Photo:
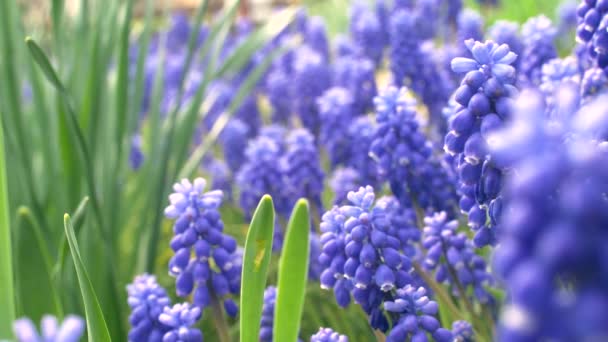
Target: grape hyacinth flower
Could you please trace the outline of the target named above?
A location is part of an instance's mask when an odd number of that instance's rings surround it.
[[[193,327],[200,318],[202,313],[200,308],[195,306],[191,307],[187,302],[182,304],[176,304],[172,307],[165,307],[163,313],[160,314],[159,319],[160,322],[169,328],[163,337],[163,342],[202,342],[204,337],[198,328]]]
[[[567,57],[563,59],[554,59],[549,61],[542,66],[540,89],[546,97],[547,105],[551,108],[556,100],[555,97],[561,87],[570,85],[578,88],[580,83],[580,73],[577,60],[573,57]]]
[[[468,212],[469,225],[475,232],[474,243],[479,247],[495,243],[496,223],[501,211],[502,203],[500,196],[502,173],[501,165],[497,165],[489,156],[486,146],[490,134],[503,125],[503,121],[509,114],[512,96],[517,92],[513,85],[515,78],[515,68],[511,65],[517,57],[506,44],[499,45],[491,41],[479,42],[468,40],[466,44],[474,58],[455,58],[452,62],[453,72],[466,74],[453,97],[459,105],[456,114],[450,118],[450,132],[445,136],[444,150],[455,157],[460,183],[459,189],[461,193],[460,207],[463,212]],[[486,218],[489,214],[490,222],[486,224]]]
[[[379,177],[376,163],[369,154],[370,147],[375,138],[375,133],[376,129],[372,119],[368,116],[364,116],[356,119],[352,122],[348,128],[349,139],[350,143],[350,152],[349,159],[346,166],[352,168],[359,174],[360,180],[360,184],[375,186],[379,183]]]
[[[330,328],[320,328],[318,332],[311,336],[310,342],[347,342],[349,341],[347,336],[339,334],[340,333],[335,332]]]
[[[291,102],[292,100],[290,90],[290,82],[289,75],[279,67],[275,67],[269,74],[266,80],[266,93],[272,108],[272,121],[275,123],[289,124],[291,120]]]
[[[467,8],[460,12],[457,23],[458,23],[457,38],[457,45],[460,51],[460,55],[469,57],[470,53],[465,43],[467,40],[472,39],[478,41],[483,40],[484,34],[483,30],[484,24],[483,19],[479,13],[471,9]]]
[[[347,199],[347,194],[351,191],[360,187],[361,186],[360,177],[358,172],[352,168],[347,167],[345,168],[339,168],[335,169],[329,182],[331,190],[334,195],[333,203],[337,205],[344,203]]]
[[[240,197],[239,202],[247,217],[251,217],[259,201],[264,194],[271,194],[279,213],[285,214],[290,210],[283,200],[285,196],[284,192],[283,177],[279,167],[281,155],[280,146],[272,139],[266,136],[262,135],[250,141],[245,153],[247,159],[236,176],[236,182],[240,191]]]
[[[438,304],[428,298],[426,289],[423,287],[416,288],[408,284],[404,287],[396,291],[396,298],[391,301],[384,302],[384,308],[390,315],[394,323],[393,327],[387,336],[386,341],[389,342],[414,341],[427,341],[427,334],[430,334],[435,342],[452,342],[452,333],[447,329],[440,327],[440,323],[436,317],[438,313]]]
[[[521,56],[519,68],[520,75],[520,82],[527,84],[538,85],[541,80],[541,74],[542,66],[547,62],[557,57],[557,50],[554,42],[557,32],[550,19],[542,15],[540,16],[531,18],[522,26],[522,34],[524,46]]]
[[[391,220],[387,217],[389,213],[385,205],[375,204],[375,195],[372,187],[368,186],[347,194],[351,205],[336,207],[324,214],[321,225],[323,250],[318,260],[325,268],[321,276],[321,283],[324,288],[333,287],[338,304],[342,306],[349,305],[351,292],[354,299],[369,316],[371,327],[384,331],[388,330],[388,322],[380,307],[386,298],[391,298],[392,290],[412,283],[410,255],[407,255],[408,247],[395,230],[391,229]]]
[[[307,47],[304,47],[297,50],[294,59],[294,74],[293,78],[294,94],[296,94],[294,101],[294,111],[299,117],[303,125],[311,132],[316,135],[319,131],[320,123],[319,115],[316,102],[318,97],[322,95],[326,89],[330,88],[331,78],[331,73],[327,63],[320,54]]]
[[[318,99],[319,115],[322,123],[319,138],[322,145],[326,148],[330,162],[333,167],[346,162],[350,154],[350,143],[347,128],[344,127],[344,123],[352,120],[353,116],[353,106],[354,102],[353,97],[349,91],[344,88],[338,87],[333,87],[328,90]]]
[[[582,44],[586,51],[586,57],[594,61],[595,65],[604,70],[608,65],[608,33],[606,30],[608,27],[608,7],[605,1],[600,0],[598,1],[582,1],[578,8],[577,13],[579,20],[577,30],[577,41]]]
[[[299,198],[305,198],[309,200],[312,206],[316,207],[318,210],[322,210],[321,194],[323,190],[324,174],[320,164],[319,153],[312,134],[305,129],[297,129],[292,131],[287,138],[287,150],[282,160],[281,168],[284,176],[286,192],[290,206],[293,206]]]
[[[582,79],[581,84],[581,95],[586,99],[593,99],[596,95],[606,91],[608,88],[608,77],[603,69],[597,68],[591,68],[586,70]]]
[[[504,20],[498,20],[491,26],[488,32],[488,38],[492,40],[498,44],[505,44],[509,46],[511,51],[517,55],[521,55],[523,48],[523,44],[522,39],[519,33],[519,24],[515,22]],[[515,60],[514,65],[517,68],[519,62]]]
[[[377,89],[374,64],[369,59],[351,56],[348,56],[337,59],[333,67],[334,71],[333,81],[335,86],[341,87],[347,89],[351,95],[353,100],[352,111],[354,116],[363,115],[373,107],[373,99],[377,94]]]
[[[129,157],[129,163],[130,167],[134,170],[138,170],[142,165],[144,160],[144,156],[142,150],[141,134],[135,134],[131,140],[131,145]]]
[[[129,321],[131,328],[128,334],[129,341],[134,342],[160,341],[169,328],[159,321],[159,317],[166,307],[170,306],[170,300],[164,288],[158,284],[155,277],[147,274],[145,274],[135,277],[133,283],[127,286],[128,298],[128,303],[131,310]]]
[[[581,341],[604,340],[608,333],[608,259],[605,246],[608,236],[608,203],[605,195],[607,191],[608,159],[605,138],[608,120],[605,95],[567,116],[548,119],[542,98],[537,94],[529,92],[520,97],[511,124],[498,134],[492,147],[499,156],[510,156],[513,172],[507,177],[504,190],[505,214],[501,219],[502,236],[494,258],[494,268],[503,279],[510,299],[502,314],[498,337],[500,341],[527,341],[536,340]]]
[[[221,204],[223,196],[222,191],[217,190],[205,192],[206,182],[203,178],[196,178],[193,183],[185,179],[173,186],[174,192],[169,196],[170,204],[165,210],[165,217],[175,220],[173,230],[175,235],[171,241],[171,247],[175,253],[169,263],[169,273],[176,278],[176,291],[178,296],[185,297],[193,293],[193,302],[195,306],[204,309],[216,301],[222,300],[227,314],[234,317],[238,310],[234,301],[230,298],[230,294],[237,295],[240,291],[241,255],[237,250],[237,244],[234,238],[223,233],[223,224],[218,210]]]
[[[264,292],[264,298],[261,320],[260,325],[259,342],[273,342],[273,334],[274,316],[276,299],[276,295],[277,291],[275,286],[268,286]]]
[[[370,148],[370,155],[377,161],[379,176],[388,181],[393,193],[405,207],[413,201],[423,209],[450,210],[456,206],[456,196],[455,189],[441,163],[433,154],[433,149],[430,142],[421,131],[417,119],[417,103],[408,93],[406,88],[389,87],[375,98],[377,117],[377,126],[372,144]]]
[[[463,320],[459,320],[452,323],[452,334],[454,338],[454,342],[474,342],[474,334],[472,326],[469,322]]]
[[[350,31],[359,53],[370,60],[373,61],[374,65],[378,65],[382,59],[385,44],[384,35],[381,24],[375,13],[367,8],[366,8],[360,13],[353,17],[350,23]]]
[[[81,317],[73,315],[67,315],[61,324],[59,324],[57,318],[51,315],[43,315],[41,322],[41,334],[39,335],[33,322],[27,318],[21,318],[13,322],[13,331],[18,342],[79,342],[85,331],[85,322]]]
[[[232,172],[235,173],[240,169],[245,160],[245,151],[250,131],[249,126],[239,119],[233,118],[226,125],[222,131],[219,138],[222,145],[224,158],[226,163]]]
[[[473,244],[464,232],[457,233],[458,222],[454,220],[449,221],[446,212],[440,212],[424,218],[423,240],[422,245],[427,251],[423,265],[428,270],[435,270],[435,275],[437,282],[441,283],[445,282],[451,285],[454,293],[458,296],[467,296],[466,290],[471,288],[476,299],[482,304],[491,304],[492,296],[486,291],[485,286],[491,284],[492,276],[488,273],[485,260],[475,253]]]
[[[323,18],[318,16],[314,16],[309,18],[307,22],[307,26],[305,36],[305,43],[317,53],[327,62],[329,58],[329,46],[325,24]]]

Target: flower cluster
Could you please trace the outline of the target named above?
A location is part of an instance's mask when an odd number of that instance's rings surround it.
[[[522,26],[522,34],[524,47],[521,56],[519,68],[519,75],[520,81],[524,84],[531,84],[538,85],[540,81],[542,68],[546,62],[557,57],[557,50],[555,46],[555,37],[557,33],[557,29],[553,25],[550,19],[542,15],[537,17],[531,18]]]
[[[38,334],[36,327],[32,321],[27,318],[23,318],[16,320],[13,324],[13,330],[18,342],[76,342],[80,340],[85,331],[85,322],[81,317],[70,315],[66,316],[61,325],[55,316],[49,315],[43,315],[41,322],[41,335]]]
[[[466,291],[470,287],[478,301],[483,304],[489,304],[493,299],[484,287],[492,283],[492,277],[488,272],[485,260],[475,253],[473,244],[464,232],[457,233],[458,222],[454,220],[449,221],[445,212],[441,212],[424,218],[425,226],[422,239],[422,245],[427,251],[424,261],[425,269],[436,271],[435,276],[437,281],[441,283],[446,282],[451,285],[457,296],[467,296]]]
[[[332,87],[323,94],[318,100],[319,113],[322,123],[319,137],[319,141],[325,146],[332,166],[335,166],[346,161],[350,154],[350,146],[347,131],[344,127],[344,123],[353,119],[354,115],[353,110],[354,100],[352,95],[347,89],[339,87]]]
[[[273,336],[274,316],[277,290],[275,286],[270,286],[265,289],[264,294],[264,300],[260,325],[261,325],[260,329],[259,338],[260,342],[273,342]]]
[[[347,337],[336,332],[329,328],[320,328],[318,332],[311,336],[310,342],[349,342],[348,337]]]
[[[284,178],[288,200],[290,205],[294,205],[299,198],[306,198],[317,208],[322,209],[321,197],[323,189],[324,174],[321,168],[318,151],[313,136],[305,129],[298,129],[291,131],[287,138],[287,150],[282,161],[282,171]]]
[[[163,342],[199,342],[204,339],[200,330],[192,327],[201,317],[201,308],[196,306],[191,307],[189,303],[183,303],[181,304],[176,304],[172,307],[165,307],[163,311],[159,316],[158,321],[168,327],[168,331],[163,336]]]
[[[393,194],[405,205],[413,201],[424,209],[451,210],[455,205],[455,190],[442,166],[433,154],[432,145],[420,129],[417,117],[417,103],[408,93],[406,88],[389,87],[378,96],[375,100],[377,114],[376,119],[378,123],[370,150],[371,156],[377,161],[379,175],[389,182]]]
[[[355,192],[351,192],[347,195],[351,205],[336,207],[324,214],[321,226],[323,234],[321,238],[322,250],[319,260],[324,269],[321,278],[321,283],[324,288],[333,287],[338,304],[345,306],[349,304],[351,292],[354,299],[370,317],[372,327],[383,330],[388,329],[388,323],[379,305],[387,298],[390,298],[393,290],[412,283],[412,275],[410,275],[411,263],[408,246],[409,235],[400,235],[401,230],[392,225],[390,208],[379,201],[374,205],[375,196],[373,188],[368,186]]]
[[[608,158],[605,141],[606,122],[605,98],[601,97],[578,111],[571,111],[568,116],[547,118],[542,99],[533,92],[522,93],[511,125],[500,132],[493,147],[497,154],[510,156],[514,172],[505,185],[505,214],[502,218],[503,233],[494,260],[495,268],[503,278],[511,298],[503,313],[499,335],[502,340],[516,341],[549,339],[566,340],[587,340],[602,339],[608,335],[608,295],[607,260],[605,247],[608,223],[606,193]]]
[[[158,320],[160,315],[166,307],[170,306],[170,300],[165,289],[158,284],[155,277],[147,274],[143,274],[135,278],[132,284],[127,285],[128,299],[128,304],[131,309],[131,313],[129,317],[129,322],[131,326],[128,336],[129,341],[133,342],[156,341],[160,341],[169,328],[163,324]]]
[[[444,148],[447,153],[455,156],[459,175],[461,197],[460,204],[461,211],[468,213],[469,224],[476,233],[474,241],[477,246],[484,246],[495,242],[495,230],[496,222],[501,210],[500,194],[502,174],[501,167],[489,157],[486,145],[490,134],[503,124],[503,120],[509,115],[511,97],[516,91],[513,85],[516,70],[511,65],[517,57],[506,44],[499,45],[491,41],[479,42],[468,40],[467,45],[473,58],[455,58],[452,62],[452,69],[458,73],[467,73],[453,96],[458,105],[455,113],[450,119],[450,132],[446,135]],[[491,221],[486,223],[488,213]]]
[[[293,69],[294,69],[293,83],[294,87],[294,94],[298,94],[294,98],[294,111],[298,116],[303,124],[307,129],[315,134],[319,133],[320,123],[319,114],[316,102],[317,97],[323,94],[325,90],[329,88],[331,83],[331,73],[326,61],[319,53],[307,47],[302,47],[295,52]]]
[[[394,325],[387,337],[387,342],[396,342],[409,340],[414,341],[423,341],[427,339],[426,335],[429,334],[433,337],[434,341],[441,342],[447,342],[452,341],[452,334],[449,330],[440,327],[440,324],[436,317],[438,313],[438,304],[428,298],[426,289],[423,287],[416,288],[408,284],[407,286],[397,290],[395,298],[391,301],[384,302],[385,309],[393,319]]]
[[[218,209],[221,204],[223,193],[217,190],[205,192],[206,180],[197,177],[192,184],[187,178],[174,185],[174,193],[169,196],[170,204],[165,210],[165,216],[176,221],[173,227],[175,235],[171,241],[171,247],[175,254],[169,262],[169,273],[176,278],[176,291],[178,296],[184,297],[190,295],[194,290],[193,301],[194,305],[203,309],[211,304],[212,300],[223,300],[226,312],[231,316],[235,316],[238,310],[235,303],[228,295],[238,294],[240,290],[241,254],[237,249],[237,243],[232,237],[223,233],[223,224]]]
[[[596,1],[582,1],[577,10],[577,14],[579,18],[577,30],[577,39],[585,48],[587,57],[593,60],[599,68],[604,69],[608,66],[608,15],[608,5],[602,0]]]

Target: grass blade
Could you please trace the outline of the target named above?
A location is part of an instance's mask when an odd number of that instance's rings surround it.
[[[17,212],[17,237],[15,244],[16,268],[23,271],[16,273],[16,289],[18,293],[18,300],[19,316],[24,315],[35,321],[39,321],[44,314],[52,313],[59,317],[63,317],[63,312],[57,289],[52,279],[52,260],[42,233],[41,228],[29,208],[25,207],[20,207]],[[39,291],[40,288],[48,289],[48,291]]]
[[[260,328],[260,320],[262,312],[264,291],[266,284],[268,268],[270,261],[274,229],[274,208],[272,199],[269,195],[265,195],[260,201],[252,219],[247,236],[244,253],[242,273],[242,282],[240,300],[241,315],[240,320],[240,342],[257,342]]]
[[[12,339],[12,323],[15,318],[15,307],[13,281],[11,238],[8,196],[4,142],[2,125],[0,122],[0,339]]]
[[[84,304],[86,317],[88,337],[90,342],[98,341],[100,342],[111,341],[110,335],[104,319],[103,314],[96,295],[81,257],[77,241],[69,214],[64,214],[64,224],[65,232],[73,259]]]
[[[303,309],[308,271],[310,219],[308,201],[301,198],[297,203],[291,215],[288,225],[279,268],[277,296],[275,307],[275,320],[273,330],[273,339],[277,341],[297,341]]]

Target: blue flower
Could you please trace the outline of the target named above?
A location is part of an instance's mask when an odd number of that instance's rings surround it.
[[[379,306],[386,298],[390,298],[392,291],[412,282],[410,252],[410,235],[400,235],[400,230],[394,227],[392,217],[395,211],[386,202],[378,201],[374,206],[375,198],[374,189],[368,186],[348,194],[349,205],[334,208],[323,215],[321,226],[322,235],[321,240],[323,246],[319,261],[325,268],[321,276],[322,287],[327,288],[333,287],[338,305],[345,306],[349,304],[351,295],[369,316],[372,327],[385,331],[389,326]]]
[[[51,315],[43,315],[41,322],[41,335],[39,335],[33,322],[27,318],[22,318],[13,322],[13,330],[18,342],[76,342],[80,340],[85,331],[85,323],[82,318],[74,315],[70,315],[66,316],[61,324],[59,324],[57,318]]]
[[[474,342],[474,335],[472,325],[466,321],[460,320],[452,323],[452,333],[454,337],[454,342]]]
[[[320,125],[319,115],[316,102],[318,97],[322,95],[325,90],[330,87],[331,79],[331,73],[328,64],[321,55],[308,47],[304,47],[297,50],[294,59],[294,71],[293,82],[295,98],[293,103],[294,107],[294,111],[299,117],[305,127],[314,134],[318,133]]]
[[[540,90],[545,94],[547,103],[551,108],[556,100],[554,97],[559,96],[558,91],[565,86],[579,87],[581,77],[577,60],[573,57],[568,57],[563,59],[554,59],[547,62],[542,66],[541,73],[541,77]]]
[[[603,69],[597,68],[591,68],[586,70],[582,79],[581,84],[581,92],[583,97],[588,99],[593,98],[598,94],[606,91],[608,84],[608,77]]]
[[[527,93],[517,100],[520,105],[514,113],[511,124],[497,134],[496,139],[500,144],[491,147],[498,153],[510,155],[512,173],[507,174],[503,193],[505,214],[500,217],[501,239],[494,258],[494,268],[503,279],[510,299],[502,314],[499,336],[500,341],[558,340],[579,341],[608,336],[608,276],[608,259],[605,251],[608,204],[605,195],[607,191],[608,159],[605,140],[608,117],[603,97],[569,113],[558,117],[548,117],[537,94]]]
[[[272,107],[272,122],[279,123],[289,124],[291,120],[291,103],[292,101],[289,75],[281,68],[274,68],[269,74],[266,81],[267,96]]]
[[[345,336],[333,331],[331,328],[319,328],[318,332],[311,336],[310,342],[349,342],[348,337]]]
[[[454,220],[449,221],[445,212],[441,212],[424,218],[425,227],[424,227],[422,244],[426,251],[424,265],[427,270],[434,270],[436,279],[440,283],[445,282],[451,285],[453,292],[460,296],[467,295],[459,292],[461,287],[464,291],[471,288],[475,297],[481,304],[491,304],[492,298],[484,286],[492,284],[492,276],[488,273],[485,260],[475,253],[473,244],[465,233],[457,233],[458,222]]]
[[[460,54],[466,56],[469,52],[465,43],[467,40],[471,39],[475,41],[481,41],[484,36],[483,32],[484,22],[480,14],[476,11],[466,8],[460,12],[457,22],[457,44],[460,50]]]
[[[239,202],[247,217],[251,217],[259,201],[263,195],[268,194],[272,196],[279,213],[286,214],[290,208],[285,202],[284,197],[285,197],[283,179],[282,173],[279,166],[281,157],[281,151],[279,146],[276,141],[266,136],[262,135],[250,141],[246,151],[246,161],[236,175],[236,182],[240,190],[240,197]]]
[[[450,117],[450,130],[445,137],[444,150],[454,156],[460,184],[459,189],[461,195],[460,206],[461,210],[468,213],[469,225],[475,232],[474,243],[480,247],[494,243],[496,236],[496,223],[501,212],[502,204],[500,197],[503,165],[496,164],[487,151],[487,144],[491,134],[503,125],[503,120],[509,116],[512,98],[518,90],[513,86],[515,70],[511,65],[517,56],[509,50],[507,44],[499,45],[491,41],[483,43],[468,40],[467,45],[471,51],[473,58],[457,58],[452,61],[453,70],[460,73],[466,73],[459,88],[454,92],[454,100],[460,105],[455,108],[456,113]],[[487,223],[487,216],[491,217]]]
[[[408,93],[406,88],[389,87],[375,99],[377,115],[376,119],[377,123],[373,141],[369,151],[373,159],[377,162],[379,175],[384,179],[388,181],[393,193],[403,205],[408,205],[413,201],[424,209],[438,209],[449,210],[455,206],[456,198],[455,189],[441,163],[433,154],[433,149],[431,143],[422,132],[417,121],[417,108],[416,101]]]
[[[134,342],[160,341],[169,328],[163,324],[158,320],[165,307],[171,306],[170,300],[164,288],[157,283],[155,277],[147,274],[143,274],[135,278],[132,284],[127,285],[128,299],[128,304],[131,309],[131,313],[129,317],[129,322],[131,326],[128,336],[129,341]]]
[[[225,161],[232,172],[236,173],[245,161],[245,151],[250,131],[249,126],[239,119],[234,118],[229,121],[223,129],[219,139],[222,145],[224,158]]]
[[[240,293],[241,254],[237,249],[237,244],[234,238],[223,233],[223,223],[218,210],[223,198],[222,192],[217,190],[205,192],[206,180],[197,177],[192,184],[187,178],[174,185],[174,192],[169,196],[170,204],[165,210],[165,217],[176,220],[173,227],[175,235],[171,241],[170,245],[175,254],[169,262],[169,273],[176,278],[176,291],[178,296],[184,297],[190,295],[194,290],[193,299],[194,305],[203,309],[211,304],[212,298],[223,300],[227,313],[232,316],[236,315],[236,306],[230,296]]]
[[[318,209],[322,209],[321,197],[323,189],[324,173],[321,168],[318,151],[312,134],[305,129],[298,129],[291,131],[287,138],[287,150],[282,160],[281,168],[285,179],[285,188],[290,206],[294,205],[299,198],[306,198]]]
[[[557,57],[557,50],[554,42],[557,32],[550,19],[542,15],[540,16],[531,18],[522,26],[522,34],[524,46],[521,57],[519,66],[520,76],[520,81],[525,83],[537,85],[540,81],[542,66],[548,61]]]
[[[356,189],[361,186],[360,177],[359,173],[352,168],[346,167],[348,168],[339,168],[334,171],[330,180],[330,186],[334,195],[333,203],[338,205],[343,203],[346,201],[348,192],[352,191]]]
[[[182,304],[176,304],[172,307],[165,307],[163,313],[160,314],[159,321],[170,329],[164,335],[162,341],[165,342],[203,342],[203,337],[201,332],[198,328],[193,327],[201,317],[202,313],[200,307],[191,307],[187,302]]]
[[[260,342],[273,342],[273,333],[274,317],[277,289],[273,286],[268,286],[264,292],[264,299],[261,320],[260,325],[261,325],[260,329],[259,338]]]
[[[131,145],[129,157],[129,164],[133,170],[138,170],[141,166],[144,160],[144,156],[142,151],[141,136],[142,135],[136,134],[131,138]]]
[[[334,71],[334,85],[347,89],[351,94],[353,103],[352,110],[354,116],[365,114],[370,109],[373,107],[373,99],[377,94],[377,90],[374,65],[369,59],[351,56],[347,56],[336,60],[333,67]]]
[[[578,16],[577,39],[583,46],[586,51],[585,58],[590,59],[595,63],[597,67],[604,69],[608,66],[608,32],[605,31],[608,26],[608,18],[607,20],[608,8],[604,1],[583,1],[577,11]]]
[[[375,126],[372,120],[369,116],[364,116],[356,119],[348,126],[348,133],[350,144],[349,160],[345,165],[352,168],[359,174],[360,180],[360,185],[367,185],[376,186],[379,182],[379,178],[376,163],[369,154],[370,147],[374,139],[375,130]]]
[[[354,116],[353,109],[353,97],[347,89],[339,87],[332,87],[323,94],[318,100],[319,113],[322,124],[319,137],[319,141],[323,144],[327,151],[332,167],[345,162],[348,158],[350,153],[350,142],[348,138],[348,131],[345,123],[351,121]]]
[[[361,55],[373,61],[375,65],[378,65],[382,59],[385,42],[383,28],[378,18],[374,12],[367,8],[351,19],[350,26],[350,31],[357,48],[359,49]]]
[[[329,59],[329,46],[325,24],[323,18],[318,16],[314,16],[308,18],[307,25],[304,39],[306,44],[310,47],[317,53],[326,61]]]
[[[423,287],[416,288],[410,285],[408,285],[396,291],[396,298],[391,301],[384,302],[384,308],[394,319],[394,324],[392,329],[387,336],[387,342],[396,342],[409,340],[414,341],[425,341],[427,332],[433,337],[434,341],[441,342],[448,342],[452,341],[452,333],[448,330],[440,327],[440,324],[436,317],[438,310],[438,306],[436,302],[431,300],[427,297],[426,289]]]
[[[517,55],[521,55],[523,48],[523,44],[522,39],[519,33],[519,24],[515,22],[503,20],[498,20],[491,26],[488,32],[488,37],[492,40],[499,44],[507,44],[510,48],[511,51]],[[514,62],[516,67],[519,63],[519,59],[518,61]]]

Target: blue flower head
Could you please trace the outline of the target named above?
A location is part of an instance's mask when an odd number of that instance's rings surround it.
[[[340,204],[344,202],[347,198],[346,197],[349,192],[361,186],[359,173],[352,168],[348,167],[346,168],[337,168],[333,173],[329,183],[332,190],[335,196],[333,200],[334,204]]]
[[[604,69],[608,66],[608,33],[606,29],[608,28],[608,8],[604,0],[598,1],[585,1],[581,3],[577,10],[578,18],[577,37],[577,41],[581,43],[585,50],[584,59],[588,59],[594,62],[597,67]]]
[[[546,62],[557,57],[557,50],[555,46],[555,39],[557,31],[550,19],[542,15],[531,18],[522,26],[522,34],[524,45],[524,49],[522,53],[519,71],[520,71],[520,77],[522,82],[534,84],[538,84],[540,80],[541,68]]]
[[[222,145],[224,158],[228,166],[233,173],[237,172],[245,160],[245,150],[250,130],[247,124],[240,120],[233,117],[225,126],[220,136],[220,141]]]
[[[517,59],[517,55],[510,51],[509,46],[505,44],[499,45],[491,41],[481,42],[472,40],[468,40],[464,43],[472,55],[472,58],[457,57],[452,60],[451,65],[453,71],[457,73],[468,73],[476,70],[481,72],[483,77],[487,79],[494,77],[498,80],[504,83],[513,83],[515,76],[515,69],[511,64]]]
[[[129,321],[131,328],[128,335],[129,341],[135,342],[156,341],[160,341],[169,328],[163,324],[158,320],[165,307],[171,306],[170,300],[164,288],[158,284],[155,277],[146,273],[135,278],[132,284],[127,285],[128,299],[128,303],[131,310]]]
[[[452,333],[454,337],[454,342],[474,342],[474,335],[472,326],[469,322],[462,320],[457,321],[453,322],[452,327]]]
[[[379,176],[388,181],[393,193],[403,205],[407,205],[414,201],[424,209],[449,209],[455,201],[455,189],[440,161],[433,154],[432,144],[421,131],[417,116],[417,104],[406,88],[389,87],[374,99],[377,115],[376,120],[378,124],[374,134],[374,139],[370,148],[370,154],[377,163]]]
[[[499,44],[507,44],[510,48],[511,51],[518,55],[522,54],[523,48],[523,44],[522,39],[519,32],[519,24],[515,22],[503,20],[498,20],[491,26],[488,32],[488,37],[492,40]]]
[[[264,194],[269,194],[273,197],[276,206],[279,213],[286,214],[289,210],[288,206],[285,202],[284,197],[285,197],[282,172],[279,167],[281,158],[281,152],[280,145],[273,139],[262,134],[255,139],[250,141],[246,151],[246,161],[236,175],[236,182],[240,190],[240,206],[248,217],[251,217],[259,201]]]
[[[603,69],[597,68],[591,68],[586,70],[582,79],[581,84],[581,94],[585,99],[594,98],[598,94],[604,92],[608,89],[608,77]]]
[[[307,47],[304,47],[297,50],[294,59],[294,71],[293,82],[295,98],[294,103],[294,111],[299,117],[303,124],[307,129],[315,134],[319,131],[320,121],[316,101],[317,97],[321,96],[326,89],[330,87],[331,79],[331,73],[327,63],[320,54]]]
[[[353,17],[350,24],[350,31],[357,48],[361,54],[372,61],[377,65],[382,59],[385,42],[384,32],[376,13],[367,9]]]
[[[396,299],[384,302],[384,307],[387,312],[397,320],[387,337],[387,341],[394,342],[410,340],[414,341],[421,340],[426,340],[426,333],[432,335],[433,339],[438,342],[447,342],[452,341],[452,333],[448,330],[440,327],[440,324],[436,317],[438,310],[438,306],[436,302],[429,299],[425,287],[416,288],[408,284],[404,287],[396,291]]]
[[[288,200],[290,205],[294,205],[299,198],[307,198],[312,204],[318,208],[322,207],[321,198],[323,188],[324,174],[320,164],[319,153],[312,134],[305,129],[295,129],[287,136],[287,150],[282,162],[281,168],[283,172]]]
[[[311,336],[310,342],[348,342],[348,337],[340,334],[336,332],[329,328],[320,328],[318,332]]]
[[[317,100],[321,122],[322,122],[319,140],[327,150],[330,161],[333,166],[346,162],[349,156],[350,150],[347,127],[345,123],[351,121],[354,116],[353,109],[354,100],[352,95],[347,89],[339,87],[332,87],[325,92],[322,97]]]
[[[329,46],[325,24],[323,18],[319,16],[313,16],[308,19],[307,23],[307,27],[305,35],[305,40],[306,44],[312,48],[312,49],[326,60],[328,60],[329,56]]]
[[[176,291],[178,296],[184,297],[193,293],[193,302],[197,307],[204,308],[211,304],[212,295],[223,300],[227,313],[232,316],[236,315],[236,306],[230,296],[240,292],[241,255],[237,249],[237,244],[234,238],[223,233],[223,224],[218,210],[223,198],[222,192],[217,190],[205,192],[206,180],[197,177],[192,184],[187,178],[174,185],[174,192],[169,196],[170,204],[165,210],[165,217],[176,220],[173,227],[174,235],[170,245],[175,253],[169,263],[169,273],[176,278]]]
[[[55,316],[49,315],[43,315],[41,322],[41,334],[39,335],[33,322],[27,318],[23,318],[16,320],[13,324],[13,330],[18,342],[79,342],[85,331],[85,323],[82,318],[74,315],[70,315],[66,316],[60,325]]]
[[[373,106],[373,99],[377,94],[377,88],[375,74],[375,70],[373,62],[370,59],[351,56],[347,56],[336,60],[334,64],[334,82],[336,86],[347,89],[351,94],[353,102],[352,109],[354,116],[364,114]]]
[[[261,320],[260,325],[261,325],[260,329],[259,338],[260,342],[273,342],[273,336],[274,316],[277,290],[275,286],[268,286],[264,292],[264,298]]]
[[[471,9],[466,8],[459,14],[457,22],[457,43],[463,54],[467,52],[466,49],[465,42],[470,39],[481,41],[483,38],[483,29],[484,23],[483,19],[479,13]]]
[[[193,327],[201,317],[202,313],[200,308],[196,306],[192,307],[187,302],[182,304],[176,304],[172,307],[165,307],[163,313],[160,314],[159,321],[163,324],[169,327],[169,331],[163,336],[163,342],[199,342],[204,339],[200,330],[194,327]]]

